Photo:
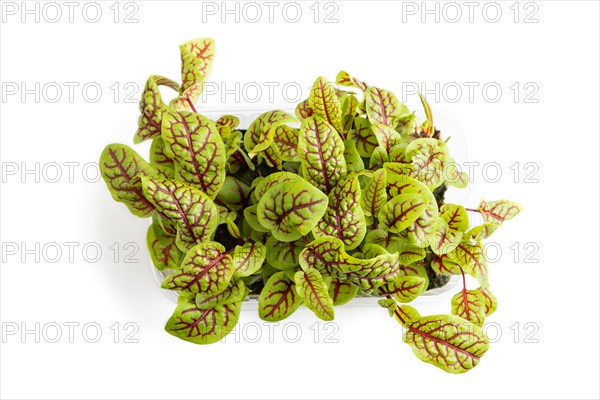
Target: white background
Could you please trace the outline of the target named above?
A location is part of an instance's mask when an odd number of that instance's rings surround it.
[[[470,23],[466,4],[457,2],[463,18],[451,24],[455,11],[439,3],[439,23],[432,14],[421,22],[421,1],[415,16],[400,2],[336,2],[336,23],[324,23],[324,16],[335,9],[322,9],[315,24],[313,2],[301,3],[302,17],[298,23],[287,22],[276,7],[273,24],[268,21],[267,8],[262,2],[263,19],[257,23],[205,14],[201,2],[137,1],[136,23],[123,23],[124,16],[136,8],[122,9],[115,24],[113,2],[99,3],[103,13],[99,23],[86,22],[79,5],[70,24],[66,6],[60,2],[62,20],[49,24],[55,13],[49,9],[40,18],[2,13],[0,70],[3,89],[0,118],[2,171],[1,214],[2,265],[1,290],[0,394],[2,398],[94,398],[323,397],[348,398],[599,398],[598,267],[599,4],[594,1],[538,1],[531,5],[497,2],[503,15],[493,24],[494,10],[479,4]],[[124,86],[131,81],[141,87],[151,73],[179,79],[179,43],[202,35],[216,38],[217,52],[211,82],[239,85],[295,82],[307,89],[319,74],[333,79],[341,68],[370,83],[403,94],[403,82],[424,83],[428,89],[463,87],[462,97],[428,95],[434,110],[442,110],[460,123],[471,161],[480,162],[470,192],[471,207],[483,196],[490,200],[508,198],[522,203],[524,212],[504,225],[492,238],[503,254],[491,267],[491,287],[501,303],[497,312],[485,321],[495,342],[475,370],[456,377],[417,360],[401,339],[401,328],[377,305],[336,308],[337,333],[325,340],[333,325],[325,325],[304,308],[273,329],[273,338],[251,305],[241,314],[239,333],[218,344],[200,347],[175,339],[162,330],[175,305],[157,287],[143,243],[148,221],[131,216],[123,205],[114,203],[102,181],[93,183],[94,169],[82,176],[83,164],[96,162],[103,147],[112,141],[131,144],[137,117],[137,104],[125,102]],[[230,96],[223,105],[217,95],[199,109],[266,109],[289,106],[278,89],[274,100],[264,93],[256,104]],[[47,86],[37,103],[34,95],[7,95],[5,83]],[[422,314],[449,312],[449,296],[418,306]],[[104,90],[97,103],[83,97],[81,87],[94,82]],[[483,96],[481,88],[489,82],[503,89],[497,103]],[[130,242],[141,246],[132,263],[125,263],[125,245]],[[485,179],[481,166],[493,162],[499,166],[503,176],[495,183],[495,164]],[[139,327],[134,343],[125,343],[128,321]],[[62,98],[54,104],[52,88],[52,81],[63,86]],[[39,162],[41,176],[21,175],[23,167],[32,168]],[[39,261],[21,251],[40,243]],[[58,243],[64,253],[57,262],[52,262],[52,243]],[[79,83],[71,103],[64,82]],[[71,183],[64,162],[77,162]],[[40,323],[40,339],[32,333],[22,336],[22,328],[34,329]],[[78,242],[71,261],[64,242]],[[478,83],[471,102],[465,82]],[[98,343],[87,343],[95,337],[94,325],[103,329]],[[56,172],[55,163],[62,165],[62,178],[51,184]],[[67,323],[78,323],[70,343]],[[11,242],[18,245],[18,254],[4,252]],[[94,263],[94,246],[100,246],[103,255]],[[534,11],[537,22],[524,24],[525,17]],[[110,87],[117,82],[121,90],[116,100]],[[116,242],[120,249],[116,262],[110,246]],[[52,344],[58,324],[63,336]],[[516,99],[512,85],[517,81],[521,90]],[[86,260],[80,250],[87,243],[89,252]],[[262,338],[252,344],[258,325]],[[302,338],[291,343],[299,327]],[[16,165],[19,169],[15,175],[6,175]],[[85,337],[81,327],[92,324]],[[145,155],[147,146],[136,147]],[[406,101],[415,104],[414,93]],[[115,343],[116,322],[120,334]]]

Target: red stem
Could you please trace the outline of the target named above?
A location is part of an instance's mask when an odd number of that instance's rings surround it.
[[[186,97],[186,100],[189,105],[194,113],[197,113],[197,111],[194,106],[194,105],[191,101],[189,97]]]
[[[406,321],[399,312],[397,307],[394,311],[394,312],[396,316],[399,320],[401,323],[401,324],[405,325],[407,324]],[[384,296],[388,299],[392,299],[393,298],[389,295]]]

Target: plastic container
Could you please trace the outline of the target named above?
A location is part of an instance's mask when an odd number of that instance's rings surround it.
[[[459,165],[464,162],[470,160],[466,141],[462,130],[458,122],[436,106],[434,110],[435,126],[440,130],[443,139],[452,137],[448,144],[449,152]],[[460,276],[452,276],[446,285],[427,291],[421,295],[410,304],[415,306],[443,301],[446,297],[450,297],[461,280]],[[234,115],[240,119],[240,129],[245,129],[259,116],[266,110],[253,110],[234,110],[224,111],[220,110],[198,111],[209,118],[215,120],[224,115]],[[450,203],[469,204],[470,196],[469,186],[463,189],[449,188],[445,195],[445,199]],[[151,268],[159,289],[170,299],[176,303],[178,298],[177,292],[163,289],[160,286],[167,274],[163,271],[159,271],[150,263]],[[343,306],[377,306],[378,296],[358,296]],[[243,301],[246,303],[257,308],[259,295],[251,294]],[[420,111],[421,105],[408,104],[409,108]],[[285,106],[280,109],[294,115],[294,111]]]

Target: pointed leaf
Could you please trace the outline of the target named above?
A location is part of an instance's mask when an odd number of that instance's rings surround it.
[[[492,222],[485,222],[481,225],[475,227],[465,233],[462,240],[466,242],[478,242],[488,238],[493,234],[500,225],[497,221]]]
[[[277,186],[287,182],[290,183],[300,182],[304,180],[298,175],[290,172],[276,172],[269,175],[259,180],[255,179],[254,182],[258,182],[255,187],[254,192],[256,198],[260,200],[266,193],[270,189],[275,186]]]
[[[381,209],[387,202],[387,193],[386,189],[387,185],[387,173],[385,169],[378,169],[373,174],[369,182],[362,192],[361,200],[361,204],[366,215],[378,216]]]
[[[321,218],[327,209],[328,199],[326,195],[303,179],[299,178],[296,182],[287,182],[271,187],[259,201],[257,209],[257,216],[260,223],[264,228],[271,230],[274,237],[279,240],[287,242],[294,241],[308,234]]]
[[[214,343],[220,340],[232,330],[238,321],[241,307],[241,301],[233,303],[215,306],[211,308],[203,309],[198,308],[195,301],[195,295],[191,293],[180,293],[177,307],[165,326],[165,330],[169,333],[181,339],[198,344],[207,344]]]
[[[373,123],[377,123],[392,127],[394,126],[394,118],[402,112],[401,104],[393,93],[389,91],[371,86],[365,92],[366,110],[369,120]]]
[[[226,160],[224,144],[213,122],[201,115],[189,112],[167,112],[163,118],[162,138],[165,142],[165,152],[167,156],[176,160],[176,179],[202,190],[211,198],[215,198],[225,179],[225,172]]]
[[[188,41],[180,45],[182,64],[181,70],[182,76],[182,91],[195,84],[208,81],[209,76],[211,71],[215,53],[215,44],[213,38],[200,38]],[[191,100],[195,101],[196,99]]]
[[[180,269],[168,276],[164,279],[161,286],[165,289],[184,291],[209,295],[219,293],[226,289],[232,277],[235,270],[233,260],[230,254],[225,253],[225,248],[220,244],[216,242],[205,242],[194,246],[188,252],[182,262]]]
[[[269,278],[261,292],[258,302],[259,315],[261,319],[272,322],[280,321],[286,318],[294,312],[300,305],[302,301],[297,294],[294,281],[290,279],[284,271],[275,273]]]
[[[337,183],[342,176],[346,174],[346,166],[344,156],[344,146],[341,138],[332,126],[323,120],[310,117],[303,121],[300,130],[298,145],[298,150],[305,178],[323,192],[328,193]]]
[[[479,327],[459,317],[448,315],[435,315],[424,317],[419,316],[413,308],[408,306],[402,306],[399,310],[413,317],[404,323],[406,330],[404,337],[404,342],[410,345],[415,355],[423,361],[431,364],[451,373],[464,373],[476,366],[489,347],[489,340]]]
[[[372,123],[371,127],[379,145],[384,148],[386,153],[390,154],[392,147],[399,145],[401,141],[401,137],[399,133],[395,131],[392,127],[379,123]]]
[[[162,116],[168,109],[163,102],[159,89],[159,85],[165,85],[179,91],[179,86],[174,82],[161,76],[153,75],[148,78],[140,100],[139,107],[141,114],[138,120],[138,129],[134,137],[134,143],[139,143],[150,138],[159,137],[161,133]]]
[[[155,176],[157,171],[132,149],[126,145],[116,144],[110,144],[105,147],[100,158],[99,165],[101,174],[110,192],[113,199],[126,205],[133,214],[140,217],[147,217],[151,216],[154,209],[153,204],[146,199],[141,189],[132,183],[133,179],[138,176]]]
[[[357,150],[354,141],[349,139],[344,142],[344,158],[346,163],[347,171],[350,172],[360,171],[364,170],[364,163]]]
[[[348,139],[354,141],[358,152],[361,157],[370,157],[379,144],[377,139],[371,127],[371,123],[368,119],[360,117],[354,117],[354,128],[348,131]]]
[[[266,256],[266,249],[264,245],[260,243],[252,243],[248,242],[243,245],[237,245],[234,249],[232,257],[235,270],[235,277],[244,277],[252,275],[262,266]]]
[[[406,194],[397,195],[385,204],[381,209],[378,217],[380,222],[383,226],[388,227],[390,232],[399,232],[405,229],[415,222],[423,213],[427,207],[427,200],[422,195],[414,193]]]
[[[329,195],[329,200],[327,208],[323,216],[312,231],[316,238],[325,236],[336,237],[340,239],[344,242],[346,249],[350,250],[356,248],[362,241],[366,232],[366,226],[364,217],[364,213],[360,205],[360,200],[361,194],[358,176],[355,175],[339,181],[337,186],[335,186]]]
[[[334,319],[334,308],[333,301],[329,295],[327,286],[318,270],[313,268],[309,268],[303,271],[298,271],[294,276],[298,294],[304,300],[304,304],[316,314],[321,320],[329,321]]]
[[[314,111],[313,116],[321,119],[333,127],[338,133],[343,134],[342,122],[341,117],[342,113],[341,104],[337,95],[335,87],[324,77],[318,77],[312,87],[308,101],[310,107]]]
[[[212,200],[199,190],[185,185],[179,182],[165,179],[152,179],[144,177],[141,181],[144,195],[156,208],[160,212],[175,223],[178,229],[178,238],[184,242],[195,243],[210,239],[218,226],[218,212]]]

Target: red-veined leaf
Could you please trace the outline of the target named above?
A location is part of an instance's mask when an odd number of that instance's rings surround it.
[[[188,112],[170,112],[163,114],[162,137],[165,142],[165,153],[171,158],[176,159],[176,179],[200,189],[210,198],[214,199],[224,183],[226,172],[226,158],[224,144],[213,122],[199,114]]]
[[[300,130],[298,144],[298,150],[305,178],[323,192],[328,193],[346,173],[346,165],[343,153],[344,147],[341,137],[331,125],[323,120],[312,117],[303,120]]]
[[[331,283],[329,284],[328,291],[331,298],[334,306],[342,305],[347,303],[355,297],[359,290],[357,286],[347,282],[343,282],[337,279],[332,279]]]
[[[501,223],[514,217],[523,209],[518,203],[507,200],[500,200],[488,202],[482,200],[477,210],[480,212],[485,222],[492,222]]]
[[[468,290],[464,289],[452,297],[451,301],[452,309],[451,313],[473,323],[482,328],[486,314],[485,300],[483,294],[477,290]]]
[[[394,126],[394,120],[402,111],[402,106],[393,93],[387,90],[378,88],[371,86],[365,92],[366,110],[369,120],[373,123],[377,123],[392,127]]]
[[[139,107],[141,114],[138,120],[138,129],[134,137],[134,143],[139,143],[150,138],[159,137],[161,133],[162,115],[168,110],[162,99],[159,89],[160,84],[167,86],[177,91],[179,90],[179,85],[165,77],[153,75],[148,78],[140,100]]]
[[[385,296],[393,296],[398,302],[407,303],[412,301],[424,292],[427,288],[427,280],[419,276],[414,276],[410,275],[408,276],[400,276],[395,280],[380,287],[376,291],[378,295]]]
[[[220,243],[214,242],[205,242],[193,246],[188,252],[182,262],[180,269],[168,276],[164,279],[161,286],[165,289],[182,291],[186,291],[208,295],[219,293],[226,289],[234,273],[235,268],[231,254],[225,253],[225,249]]]
[[[271,275],[261,292],[258,302],[259,315],[261,319],[272,322],[280,321],[286,318],[294,312],[300,305],[302,301],[296,292],[295,282],[287,276],[285,270]]]
[[[378,215],[379,221],[383,226],[388,227],[389,231],[396,233],[405,229],[415,222],[424,212],[427,207],[427,202],[426,198],[419,194],[415,193],[396,195],[382,207]]]
[[[333,127],[341,135],[343,135],[342,122],[341,118],[342,112],[341,105],[334,86],[324,77],[318,77],[315,82],[311,90],[309,98],[309,106],[313,111],[313,116],[323,120]]]
[[[305,305],[315,313],[321,320],[329,321],[334,319],[334,308],[333,301],[329,295],[327,286],[322,276],[318,270],[314,268],[307,268],[306,270],[298,271],[294,277],[298,294],[303,300]]]
[[[237,245],[234,249],[232,257],[235,270],[235,277],[245,277],[253,274],[262,266],[266,256],[266,249],[264,245],[260,243],[254,243],[248,242],[242,245]]]

